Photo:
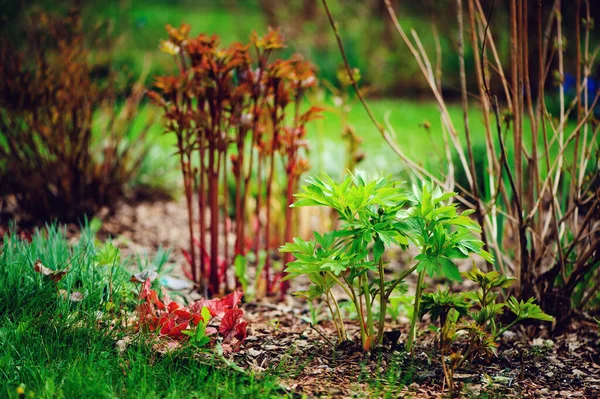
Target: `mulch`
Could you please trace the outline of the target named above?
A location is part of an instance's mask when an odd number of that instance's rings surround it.
[[[439,398],[445,394],[444,379],[434,336],[425,322],[420,325],[420,336],[412,357],[404,351],[403,343],[408,335],[408,324],[390,323],[391,331],[399,332],[400,338],[397,343],[389,343],[371,353],[364,353],[357,342],[346,342],[336,349],[322,335],[335,342],[335,329],[330,322],[322,322],[317,325],[318,332],[309,324],[307,307],[288,304],[259,304],[245,304],[246,317],[250,322],[251,330],[246,343],[240,351],[229,356],[240,366],[260,374],[274,369],[282,375],[282,385],[291,392],[310,397],[368,397],[374,394],[394,397]],[[467,364],[454,376],[464,397],[532,398],[600,398],[600,337],[590,326],[580,325],[577,331],[551,338],[528,339],[525,329],[508,334],[501,343],[497,356],[484,363]],[[358,336],[358,326],[350,323],[348,330],[350,336]]]

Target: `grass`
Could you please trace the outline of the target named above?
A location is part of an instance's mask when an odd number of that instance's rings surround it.
[[[101,247],[94,239],[93,229],[87,227],[77,243],[69,245],[61,229],[50,227],[35,234],[31,243],[20,239],[15,235],[5,236],[0,255],[0,397],[16,398],[19,386],[25,390],[25,397],[155,398],[206,397],[280,397],[283,393],[272,376],[258,377],[226,368],[212,357],[202,360],[186,347],[171,354],[161,355],[151,348],[152,337],[140,332],[122,354],[117,348],[116,341],[124,336],[124,329],[109,327],[112,323],[118,325],[125,320],[125,314],[135,309],[136,295],[121,261],[101,267],[95,260]],[[48,267],[59,270],[67,266],[71,269],[56,286],[48,279],[33,270],[33,262],[39,258]],[[76,291],[84,294],[84,299],[78,303],[65,299],[59,290],[66,290],[64,296]],[[112,311],[107,310],[107,302],[115,304]]]

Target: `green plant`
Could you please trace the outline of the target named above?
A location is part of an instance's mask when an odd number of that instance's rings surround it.
[[[0,55],[5,60],[0,67],[0,197],[11,195],[15,197],[21,213],[40,222],[57,218],[63,221],[76,221],[84,216],[93,214],[104,206],[112,206],[122,197],[129,183],[134,180],[148,148],[145,136],[154,119],[150,118],[145,126],[135,129],[134,122],[145,89],[138,83],[133,88],[131,94],[120,108],[116,106],[115,81],[111,77],[105,85],[94,80],[94,70],[85,41],[83,24],[78,10],[74,10],[64,17],[34,12],[23,29],[24,47],[20,48],[4,34],[0,38]],[[95,134],[93,127],[95,119],[107,120],[101,135]]]
[[[506,277],[495,271],[484,273],[474,266],[472,270],[464,274],[465,278],[477,283],[479,287],[477,291],[462,293],[452,293],[448,290],[438,289],[438,292],[424,294],[420,311],[420,318],[429,313],[431,322],[435,323],[439,321],[438,333],[441,362],[449,391],[452,396],[454,388],[453,376],[466,360],[472,361],[480,357],[490,357],[496,355],[499,337],[510,328],[526,319],[535,319],[545,321],[554,321],[553,317],[545,314],[532,298],[525,302],[517,300],[513,295],[505,301],[500,300],[500,290],[508,288],[515,282],[515,278]],[[499,320],[504,313],[506,308],[513,313],[514,319],[508,324],[504,326]],[[458,342],[462,342],[463,346],[458,346]]]
[[[425,274],[433,275],[439,273],[451,279],[460,280],[460,274],[452,259],[468,257],[469,253],[476,253],[491,261],[489,254],[482,250],[483,244],[472,236],[472,231],[477,230],[477,225],[465,213],[459,214],[455,205],[443,205],[444,201],[453,197],[454,193],[442,193],[440,189],[424,182],[422,189],[415,186],[412,193],[405,191],[393,179],[380,177],[367,182],[362,173],[347,176],[339,185],[327,176],[309,178],[292,206],[326,206],[338,212],[341,224],[338,230],[321,234],[314,232],[315,240],[305,241],[299,238],[281,247],[279,251],[292,253],[297,259],[287,264],[286,272],[291,276],[307,275],[312,284],[308,290],[297,294],[310,300],[321,299],[328,306],[335,324],[340,342],[347,338],[338,302],[331,289],[336,285],[343,289],[353,304],[359,318],[361,340],[364,351],[383,343],[386,311],[389,297],[397,286],[410,274],[416,270],[419,274],[419,284],[422,284]],[[417,263],[391,279],[386,279],[384,256],[385,249],[393,245],[406,249],[411,242],[420,250],[415,259]],[[420,292],[415,297],[414,312],[409,343],[414,339],[414,329],[419,306]],[[375,333],[374,309],[379,296],[379,323]]]

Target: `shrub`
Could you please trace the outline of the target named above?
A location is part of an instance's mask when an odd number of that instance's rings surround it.
[[[0,40],[0,55],[4,61],[0,67],[0,196],[15,195],[20,210],[39,220],[57,219],[71,221],[93,213],[103,206],[111,206],[123,195],[126,185],[135,174],[146,151],[143,138],[149,126],[140,131],[133,131],[133,123],[139,103],[143,97],[143,88],[137,84],[118,113],[112,85],[102,86],[92,78],[94,66],[90,63],[79,11],[73,10],[65,18],[41,13],[33,15],[24,29],[25,46],[19,49],[5,35]],[[101,135],[96,135],[92,128],[96,113],[108,121]]]
[[[526,301],[518,301],[513,295],[505,301],[501,301],[498,290],[510,287],[516,279],[503,276],[496,271],[485,273],[474,266],[472,270],[463,274],[466,278],[478,284],[479,288],[475,291],[457,294],[441,289],[436,292],[423,295],[423,301],[420,311],[420,317],[428,313],[433,323],[439,322],[438,335],[442,367],[451,397],[454,387],[453,377],[456,370],[460,368],[465,361],[473,361],[479,358],[488,358],[497,355],[498,339],[506,330],[527,319],[535,319],[552,322],[554,318],[544,313],[534,302],[533,297]],[[512,321],[504,327],[500,321],[507,308],[513,315]]]

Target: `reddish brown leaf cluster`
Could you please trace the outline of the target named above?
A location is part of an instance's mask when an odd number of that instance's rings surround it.
[[[183,24],[179,29],[167,25],[168,40],[161,43],[161,50],[173,56],[180,74],[155,78],[155,91],[148,92],[149,99],[164,109],[166,131],[175,133],[188,208],[190,243],[186,256],[191,267],[188,273],[201,289],[207,287],[210,294],[229,291],[227,271],[237,255],[244,256],[251,249],[257,254],[264,249],[267,255],[263,273],[267,294],[275,291],[275,283],[281,276],[272,274],[270,252],[284,240],[292,240],[292,210],[288,208],[278,224],[272,223],[272,209],[277,198],[286,198],[286,205],[290,205],[300,176],[308,169],[306,131],[306,124],[320,115],[321,109],[315,107],[302,111],[302,99],[307,90],[317,85],[314,67],[298,55],[285,60],[269,61],[273,51],[285,47],[280,31],[271,29],[262,37],[254,33],[247,45],[236,43],[222,49],[217,37],[203,34],[189,39],[190,27]],[[281,159],[286,179],[285,186],[276,185],[277,158]],[[236,238],[233,253],[229,249],[227,235],[233,226]],[[193,203],[195,193],[198,199],[198,237],[194,227],[195,213]],[[234,179],[234,198],[230,200],[229,185]],[[252,240],[247,236],[246,225],[252,226]],[[247,211],[250,202],[254,205],[253,216]],[[210,233],[210,248],[207,244],[206,232]],[[231,223],[230,215],[235,216],[235,223]],[[253,193],[254,201],[249,198]]]
[[[151,331],[157,331],[160,336],[176,340],[182,340],[189,337],[182,332],[189,330],[193,330],[203,323],[208,324],[205,334],[211,337],[212,344],[219,335],[222,339],[222,343],[237,351],[246,337],[247,322],[243,320],[243,311],[238,308],[243,294],[237,290],[222,298],[202,299],[193,303],[188,306],[184,306],[174,301],[165,293],[161,301],[156,291],[151,289],[151,282],[148,278],[143,284],[140,294],[140,304],[138,309],[140,326],[147,328]],[[210,315],[210,320],[204,320],[202,313],[203,308],[207,308]],[[220,320],[218,327],[214,319]]]
[[[93,214],[102,207],[114,205],[122,195],[125,185],[137,171],[146,152],[143,137],[150,125],[135,140],[131,140],[133,124],[138,105],[145,94],[141,84],[136,84],[120,112],[115,111],[116,83],[109,64],[92,64],[85,40],[94,35],[94,28],[83,27],[79,11],[73,10],[64,17],[36,12],[27,18],[23,31],[23,39],[16,43],[10,35],[0,34],[0,110],[0,196],[14,195],[22,212],[41,221],[56,218],[62,221],[78,220],[84,214]],[[94,117],[100,111],[107,121],[102,137],[98,139],[92,132]],[[100,70],[107,74],[103,82],[97,77]]]

